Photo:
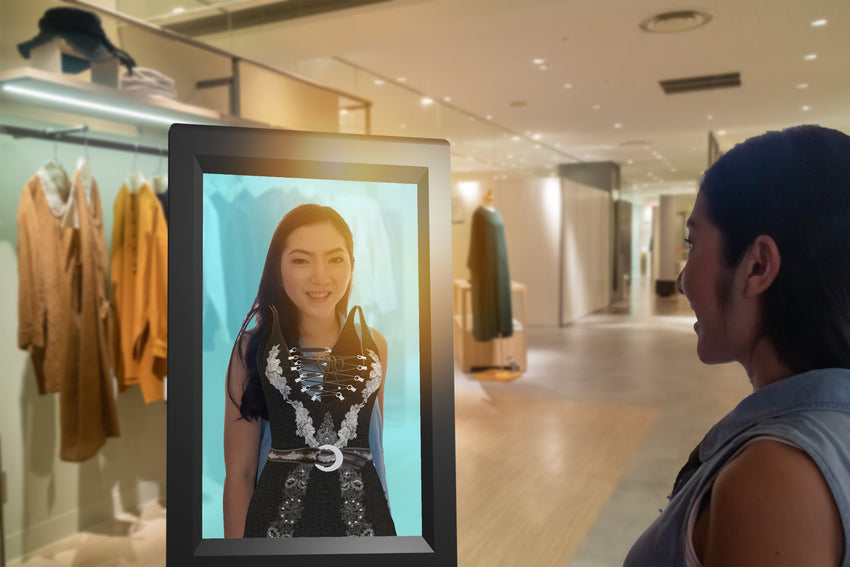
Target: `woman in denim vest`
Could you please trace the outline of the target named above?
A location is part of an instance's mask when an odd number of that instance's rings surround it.
[[[814,126],[800,126],[751,138],[723,155],[704,175],[688,226],[689,259],[676,283],[696,314],[697,354],[706,365],[738,361],[746,371],[754,391],[707,433],[678,475],[668,506],[631,548],[625,566],[850,566],[847,544],[850,539],[850,137],[838,131]]]

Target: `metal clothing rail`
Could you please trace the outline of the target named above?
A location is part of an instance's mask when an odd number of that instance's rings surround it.
[[[6,134],[18,138],[32,138],[78,144],[92,147],[96,147],[168,157],[168,149],[138,144],[91,138],[87,135],[79,136],[73,136],[67,134],[78,132],[88,133],[88,125],[82,125],[68,128],[56,129],[51,128],[45,129],[34,129],[0,124],[0,134]]]

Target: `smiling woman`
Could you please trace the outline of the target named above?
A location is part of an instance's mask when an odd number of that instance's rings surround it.
[[[387,362],[387,342],[379,332],[366,326],[361,308],[355,307],[347,314],[354,262],[352,233],[348,225],[333,208],[305,203],[286,213],[272,236],[256,298],[236,339],[228,370],[224,436],[225,480],[223,499],[225,537],[290,537],[396,535],[386,493],[380,443],[370,441],[371,430],[381,422],[372,414],[377,403],[380,415]],[[259,449],[264,420],[269,420],[272,443],[266,454]],[[258,480],[259,454],[266,459]],[[247,328],[254,319],[258,325]]]
[[[690,456],[676,479],[668,506],[632,547],[624,565],[747,566],[850,566],[850,264],[850,137],[838,131],[814,126],[801,126],[752,138],[728,151],[704,175],[688,227],[689,259],[676,284],[680,292],[686,295],[697,317],[698,356],[705,364],[739,362],[746,371],[754,391],[710,430]]]

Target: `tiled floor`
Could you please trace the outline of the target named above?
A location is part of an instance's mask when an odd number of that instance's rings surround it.
[[[463,566],[565,565],[583,567],[619,565],[634,540],[662,508],[678,469],[707,429],[751,391],[745,374],[738,365],[704,366],[696,358],[692,315],[684,298],[657,299],[644,290],[630,302],[584,318],[565,328],[529,328],[528,372],[510,383],[477,382],[471,375],[456,373],[459,564]],[[125,518],[64,540],[12,565],[133,566],[164,565],[165,522],[163,509],[152,505],[138,518]]]

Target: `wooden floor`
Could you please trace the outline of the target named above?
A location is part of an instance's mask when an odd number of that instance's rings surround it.
[[[656,419],[657,411],[651,408],[548,398],[530,403],[521,397],[508,394],[487,396],[461,391],[456,398],[458,471],[457,478],[458,501],[459,565],[527,565],[529,558],[534,558],[534,565],[568,565],[612,492],[621,474]]]
[[[704,366],[696,358],[692,315],[684,298],[657,299],[648,294],[602,313],[593,314],[565,328],[529,328],[528,371],[520,378],[509,383],[477,382],[472,375],[456,370],[456,406],[458,550],[460,566],[547,566],[596,567],[620,565],[631,544],[664,506],[677,470],[706,431],[750,391],[745,374],[737,365]],[[154,503],[138,517],[126,517],[60,541],[10,565],[35,567],[59,565],[86,567],[165,565],[165,513]]]

